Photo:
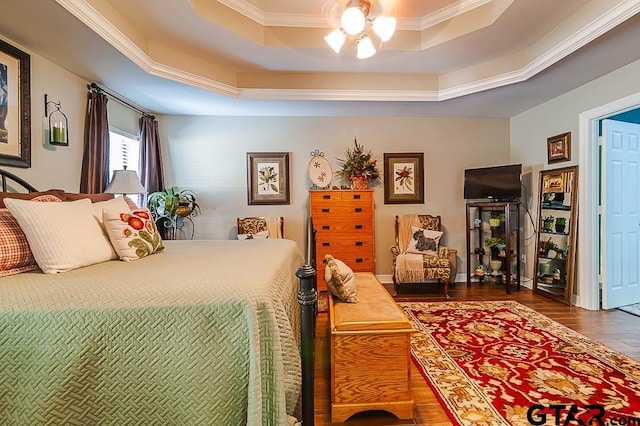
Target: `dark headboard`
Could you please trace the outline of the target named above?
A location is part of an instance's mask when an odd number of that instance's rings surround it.
[[[25,181],[21,178],[8,171],[0,169],[0,180],[1,188],[2,192],[37,192],[37,189]],[[16,187],[20,187],[17,189],[22,189],[22,191],[16,191]]]

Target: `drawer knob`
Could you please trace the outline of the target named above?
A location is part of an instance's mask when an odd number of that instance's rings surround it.
[[[354,199],[358,200],[361,199],[361,195],[359,194],[354,194],[353,196],[353,200]]]
[[[365,261],[361,258],[356,258],[355,261],[357,263],[362,263]]]
[[[328,247],[332,244],[329,242],[323,242],[322,245],[324,247]]]
[[[363,242],[360,241],[356,241],[355,244],[355,246],[359,246],[359,247],[363,246]]]
[[[360,213],[364,210],[361,208],[356,208],[354,209],[356,213]]]
[[[322,211],[322,213],[329,213],[330,211],[330,209],[328,208],[324,208],[320,211]]]
[[[330,230],[330,225],[322,225],[322,230]]]
[[[329,199],[332,197],[329,195],[323,195],[322,198],[325,199]]]
[[[359,230],[363,229],[363,225],[359,224],[357,224],[356,226],[355,224],[355,229]]]

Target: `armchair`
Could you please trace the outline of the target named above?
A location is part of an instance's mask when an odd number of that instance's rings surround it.
[[[393,270],[394,296],[398,296],[400,284],[405,283],[418,283],[435,280],[439,283],[443,281],[445,288],[445,299],[450,299],[448,288],[451,280],[455,280],[457,272],[457,251],[448,247],[438,246],[439,238],[427,248],[437,248],[437,251],[424,252],[413,250],[413,253],[407,252],[415,233],[412,226],[426,230],[440,232],[441,228],[441,217],[428,215],[402,215],[395,217],[395,246],[391,247],[391,252],[393,256]]]
[[[259,216],[253,217],[237,218],[237,232],[239,235],[244,234],[257,234],[263,231],[268,231],[269,238],[284,238],[284,217],[272,217]]]

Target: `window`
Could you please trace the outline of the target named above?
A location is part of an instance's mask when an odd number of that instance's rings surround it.
[[[109,167],[108,176],[112,177],[115,170],[123,170],[121,169],[134,170],[140,176],[139,170],[141,166],[140,163],[140,142],[138,138],[131,135],[126,135],[125,132],[118,131],[117,129],[111,129],[109,133]],[[139,205],[142,201],[142,194],[133,194],[128,196]]]

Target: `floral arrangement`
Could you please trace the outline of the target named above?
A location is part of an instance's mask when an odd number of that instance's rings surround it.
[[[336,174],[345,180],[349,180],[353,177],[365,177],[370,182],[380,180],[380,174],[377,168],[377,160],[372,159],[371,151],[365,153],[363,145],[359,145],[354,138],[354,147],[346,149],[346,159],[338,159],[341,169],[336,172]]]

